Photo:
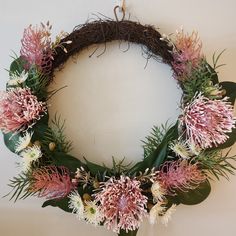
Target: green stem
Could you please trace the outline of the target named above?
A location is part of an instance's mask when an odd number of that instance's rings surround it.
[[[125,230],[121,230],[119,234],[117,235],[120,236],[136,236],[138,231],[138,228],[137,230],[131,231],[126,232]]]

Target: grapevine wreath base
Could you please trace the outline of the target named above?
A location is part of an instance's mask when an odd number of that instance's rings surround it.
[[[30,196],[35,196],[47,198],[42,207],[51,206],[58,207],[65,211],[75,214],[78,218],[94,225],[102,225],[120,235],[136,235],[142,220],[146,217],[150,218],[150,223],[160,222],[166,224],[179,204],[195,205],[201,202],[207,198],[211,190],[209,179],[223,177],[228,178],[228,174],[232,174],[235,169],[231,161],[236,159],[227,153],[221,153],[223,149],[232,146],[236,140],[235,121],[233,114],[233,106],[236,95],[236,84],[232,82],[219,82],[217,72],[219,56],[213,55],[213,65],[208,64],[205,57],[201,51],[201,43],[196,32],[186,35],[182,29],[172,36],[161,35],[154,27],[127,20],[98,19],[98,20],[78,26],[69,34],[61,33],[52,43],[50,33],[51,27],[49,23],[38,26],[30,26],[24,30],[20,52],[20,56],[15,58],[10,67],[6,91],[1,92],[0,107],[0,127],[3,133],[6,146],[20,157],[19,165],[22,170],[20,174],[12,179],[9,184],[12,188],[11,199],[24,199]],[[173,71],[173,77],[178,83],[183,92],[180,107],[182,111],[175,124],[155,126],[150,134],[144,141],[144,157],[142,161],[132,165],[125,165],[125,160],[118,161],[113,158],[113,166],[109,167],[93,163],[86,159],[80,160],[68,154],[71,149],[71,143],[64,135],[64,122],[57,114],[53,119],[49,119],[47,102],[56,91],[49,91],[48,86],[54,77],[54,71],[62,68],[67,60],[89,46],[102,44],[106,49],[106,43],[115,40],[124,41],[141,45],[148,57],[157,59],[169,65]]]

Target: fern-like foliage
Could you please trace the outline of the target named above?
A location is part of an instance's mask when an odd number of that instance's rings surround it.
[[[127,164],[125,162],[125,157],[121,160],[117,161],[113,156],[112,158],[112,165],[111,174],[117,176],[122,175],[120,174],[126,173],[126,172],[129,168],[131,166],[132,162],[131,162]]]
[[[144,158],[148,157],[150,154],[154,152],[158,145],[162,142],[163,138],[165,135],[167,131],[170,127],[167,122],[166,123],[161,125],[162,126],[155,126],[153,127],[151,132],[149,136],[146,137],[146,140],[142,141],[144,145],[143,144],[144,152]]]
[[[12,188],[12,190],[6,195],[4,197],[11,195],[10,200],[14,199],[14,203],[15,202],[20,199],[24,199],[30,196],[32,196],[36,194],[34,193],[29,191],[29,187],[31,182],[30,173],[26,173],[24,172],[18,175],[18,176],[13,178],[8,185],[8,186]]]
[[[234,156],[229,156],[230,150],[225,154],[222,153],[222,151],[215,150],[213,151],[207,151],[200,153],[200,155],[196,157],[197,162],[201,165],[201,169],[202,169],[208,172],[214,176],[219,180],[220,177],[224,177],[227,179],[229,179],[228,173],[233,175],[236,169],[232,164],[232,162],[236,161],[236,155]]]
[[[55,115],[54,119],[51,120],[50,125],[50,126],[45,133],[45,135],[42,141],[43,144],[48,146],[50,142],[51,143],[55,143],[56,147],[56,150],[59,152],[67,153],[71,151],[72,149],[72,143],[71,141],[67,139],[66,135],[64,134],[65,128],[65,120],[61,118],[61,116],[56,114]]]
[[[211,99],[214,99],[219,98],[217,94],[211,93],[211,92],[215,90],[219,90],[220,88],[218,84],[219,83],[218,78],[217,72],[216,70],[222,66],[226,65],[224,64],[218,64],[221,56],[225,50],[224,50],[218,54],[220,55],[213,54],[212,63],[213,63],[213,67],[212,67],[208,64],[206,60],[203,60],[201,64],[192,72],[190,77],[185,80],[181,85],[184,94],[183,99],[184,104],[185,104],[191,101],[196,94],[200,92],[205,96]]]
[[[46,99],[48,95],[47,88],[48,82],[48,78],[44,75],[38,72],[37,68],[33,67],[29,70],[28,75],[28,77],[26,81],[24,82],[24,86],[26,86],[30,88],[33,93],[37,96],[39,100],[44,100]]]
[[[215,75],[216,77],[216,72],[211,70],[208,68],[207,67],[206,63],[202,63],[204,64],[192,72],[191,78],[188,78],[185,82],[181,84],[182,86],[183,91],[184,95],[183,99],[185,104],[191,101],[196,94],[197,92],[201,92],[208,97],[209,97],[207,93],[205,92],[209,86],[212,86],[212,79]]]

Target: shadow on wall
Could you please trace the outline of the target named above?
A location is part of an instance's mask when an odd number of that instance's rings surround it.
[[[71,232],[75,233],[76,231],[78,236],[82,232],[90,232],[89,235],[97,235],[106,236],[113,234],[105,229],[106,228],[99,227],[99,233],[101,234],[98,234],[98,228],[92,227],[88,224],[80,222],[78,225],[78,219],[74,215],[62,212],[61,210],[50,208],[46,210],[38,209],[20,209],[12,208],[12,209],[1,207],[0,210],[0,235],[3,236],[53,236],[55,235],[60,236],[64,236]]]

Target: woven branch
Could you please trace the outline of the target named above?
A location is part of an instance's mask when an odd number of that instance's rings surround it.
[[[173,60],[171,52],[172,48],[166,41],[161,40],[161,35],[153,26],[147,25],[143,25],[139,23],[126,20],[122,21],[104,20],[98,20],[78,26],[74,29],[74,31],[67,36],[61,40],[60,44],[65,46],[67,53],[59,46],[55,48],[53,65],[52,66],[52,72],[57,68],[64,64],[69,58],[84,49],[92,45],[96,44],[100,44],[116,40],[123,41],[127,41],[133,43],[140,44],[144,46],[149,57],[160,58],[162,62],[170,65]],[[66,44],[67,41],[73,41],[69,44]]]

